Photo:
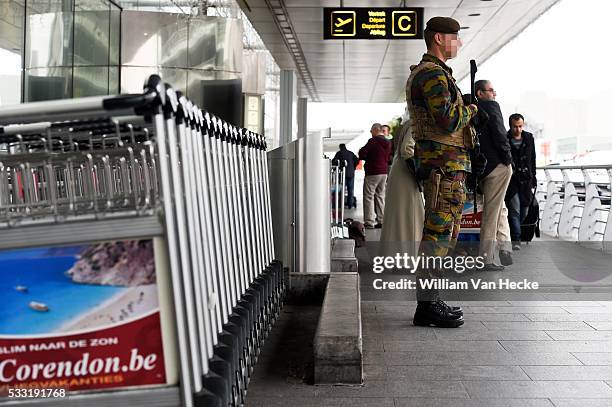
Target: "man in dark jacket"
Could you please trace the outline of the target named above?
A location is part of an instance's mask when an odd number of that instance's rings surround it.
[[[506,204],[508,208],[513,250],[520,250],[521,230],[521,223],[525,219],[530,204],[533,198],[533,188],[537,187],[536,170],[536,157],[534,139],[532,134],[523,130],[524,122],[524,117],[520,114],[516,113],[511,115],[509,119],[510,129],[507,135],[511,148],[513,170],[513,174],[506,195]]]
[[[359,159],[365,160],[365,175],[363,192],[364,210],[364,226],[367,228],[381,228],[383,224],[385,191],[389,157],[391,152],[391,143],[384,138],[381,124],[375,122],[370,129],[372,136],[367,143],[359,151]]]
[[[480,232],[480,255],[485,257],[485,270],[494,271],[503,271],[503,266],[512,264],[510,248],[510,233],[507,215],[507,211],[504,201],[506,191],[512,175],[510,147],[507,137],[502,114],[499,104],[495,101],[496,93],[490,81],[486,80],[480,80],[475,83],[475,90],[478,101],[479,114],[484,117],[478,127],[481,152],[487,158],[487,164],[483,173],[480,177],[479,186],[483,194],[484,201]],[[499,258],[502,266],[494,264],[494,257],[497,245],[499,249]]]
[[[339,150],[332,159],[332,163],[341,167],[344,167],[345,173],[345,184],[348,196],[345,205],[348,209],[356,207],[356,201],[354,198],[354,179],[355,169],[359,162],[358,157],[351,151],[347,149],[345,144],[339,144]]]

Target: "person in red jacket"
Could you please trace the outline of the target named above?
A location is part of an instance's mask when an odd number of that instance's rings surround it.
[[[382,227],[384,212],[384,206],[386,182],[388,169],[388,163],[391,152],[391,143],[385,139],[381,124],[379,123],[374,123],[371,128],[372,138],[359,151],[359,159],[365,161],[365,177],[363,190],[364,226],[369,229]]]

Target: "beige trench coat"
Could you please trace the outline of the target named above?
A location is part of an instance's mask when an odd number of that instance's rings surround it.
[[[397,253],[405,253],[416,256],[421,238],[424,221],[424,209],[422,196],[418,189],[415,178],[406,165],[405,160],[413,156],[415,143],[409,131],[410,125],[408,120],[402,127],[398,135],[398,144],[393,160],[387,183],[383,227],[381,233],[381,247],[385,255],[393,256]]]

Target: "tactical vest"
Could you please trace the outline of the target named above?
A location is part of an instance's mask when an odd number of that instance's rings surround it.
[[[411,132],[415,141],[424,140],[431,140],[442,144],[466,148],[474,148],[475,132],[471,124],[453,132],[449,132],[441,128],[437,125],[429,112],[424,108],[420,106],[416,106],[412,103],[411,94],[412,83],[417,74],[426,68],[440,67],[432,62],[422,62],[411,72],[406,85],[406,99],[412,127]],[[456,85],[454,80],[447,75],[448,86],[451,94],[455,94],[455,101],[458,105],[464,106],[460,90]]]

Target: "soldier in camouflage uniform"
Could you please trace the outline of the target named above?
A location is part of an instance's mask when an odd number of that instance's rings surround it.
[[[466,173],[471,171],[469,149],[474,147],[474,131],[469,121],[477,114],[477,105],[464,106],[461,93],[452,76],[452,70],[445,64],[446,60],[455,57],[462,41],[458,38],[459,23],[452,18],[434,17],[428,21],[425,31],[425,39],[428,50],[418,65],[412,67],[406,88],[407,105],[412,124],[411,131],[416,142],[414,159],[418,174],[423,180],[425,200],[425,218],[420,252],[427,256],[446,256],[448,251],[456,243],[465,197],[465,185]],[[440,299],[436,290],[427,290],[417,288],[417,309],[412,323],[424,326],[458,327],[463,324],[463,313],[459,307],[450,307]],[[431,277],[440,271],[422,266],[417,272],[418,288],[423,280]]]

